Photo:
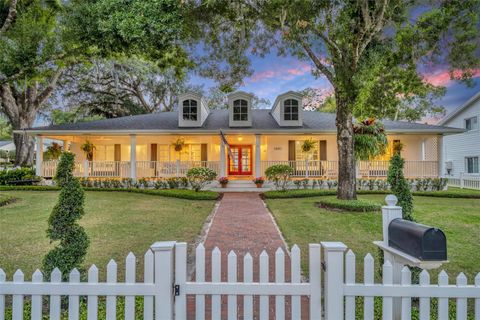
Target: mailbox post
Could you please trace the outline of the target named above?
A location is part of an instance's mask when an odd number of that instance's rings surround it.
[[[388,195],[385,199],[386,205],[382,207],[383,241],[374,241],[374,244],[384,251],[384,260],[390,262],[393,267],[393,284],[401,284],[401,271],[404,266],[417,267],[428,270],[438,268],[443,264],[447,262],[446,257],[446,240],[445,236],[441,230],[406,221],[402,219],[402,208],[397,205],[398,198],[393,195]],[[401,320],[401,298],[393,298],[393,320]]]

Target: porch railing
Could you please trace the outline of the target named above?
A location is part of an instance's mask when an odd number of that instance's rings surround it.
[[[195,167],[206,167],[212,169],[219,175],[221,170],[222,164],[218,161],[136,161],[136,178],[153,178],[176,177],[185,176],[189,169]],[[314,178],[337,179],[338,175],[338,161],[310,161],[262,161],[260,164],[260,173],[256,174],[258,176],[264,175],[267,168],[273,165],[282,164],[292,167],[294,178]],[[75,170],[74,174],[79,177],[112,178],[126,178],[131,177],[131,169],[129,161],[85,161],[75,163]],[[438,177],[438,161],[405,161],[404,173],[407,178],[417,178]],[[358,178],[383,178],[387,177],[389,163],[388,161],[359,161],[356,169]],[[43,177],[54,177],[56,170],[59,161],[44,161],[42,167]]]

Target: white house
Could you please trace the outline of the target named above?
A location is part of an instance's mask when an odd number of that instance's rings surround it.
[[[439,122],[439,125],[460,128],[466,130],[462,133],[450,135],[444,137],[444,141],[442,169],[443,174],[448,177],[458,177],[462,174],[467,174],[478,175],[480,172],[479,157],[480,159],[480,128],[479,124],[480,118],[480,91],[474,96]]]

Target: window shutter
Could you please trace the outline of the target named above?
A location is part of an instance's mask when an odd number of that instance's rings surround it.
[[[290,161],[294,161],[296,160],[295,145],[295,141],[293,140],[289,140],[288,143],[288,160]]]
[[[326,161],[327,159],[327,141],[325,140],[321,140],[319,141],[320,159],[322,161]]]
[[[207,144],[201,144],[201,161],[207,161],[208,157]]]
[[[114,147],[114,161],[121,161],[121,145],[119,144],[115,144]]]
[[[150,160],[153,162],[156,162],[157,160],[157,144],[151,144],[150,148],[151,154]]]

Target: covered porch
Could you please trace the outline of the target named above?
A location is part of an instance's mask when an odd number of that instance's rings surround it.
[[[37,148],[43,151],[43,139],[51,139],[62,142],[63,148],[76,154],[75,176],[87,178],[110,178],[155,179],[185,176],[188,170],[193,167],[207,167],[215,171],[219,177],[227,176],[232,180],[264,176],[267,168],[276,164],[286,164],[293,168],[293,178],[338,179],[338,162],[335,135],[299,135],[235,134],[226,134],[228,148],[219,135],[126,135],[96,136],[88,135],[66,136],[37,136]],[[406,159],[404,173],[407,178],[430,178],[439,177],[438,155],[441,144],[441,136],[391,135],[388,141],[400,141],[405,145],[401,155]],[[355,169],[359,178],[386,178],[388,170],[390,151],[381,159],[369,161],[359,161]],[[58,160],[43,159],[43,152],[37,152],[36,165],[37,175],[47,178],[54,177]],[[317,142],[314,149],[308,155],[301,151],[301,142],[307,139],[311,139]],[[81,147],[87,140],[95,146],[92,161],[88,160]],[[183,143],[181,150],[176,150],[175,145],[180,139]]]

